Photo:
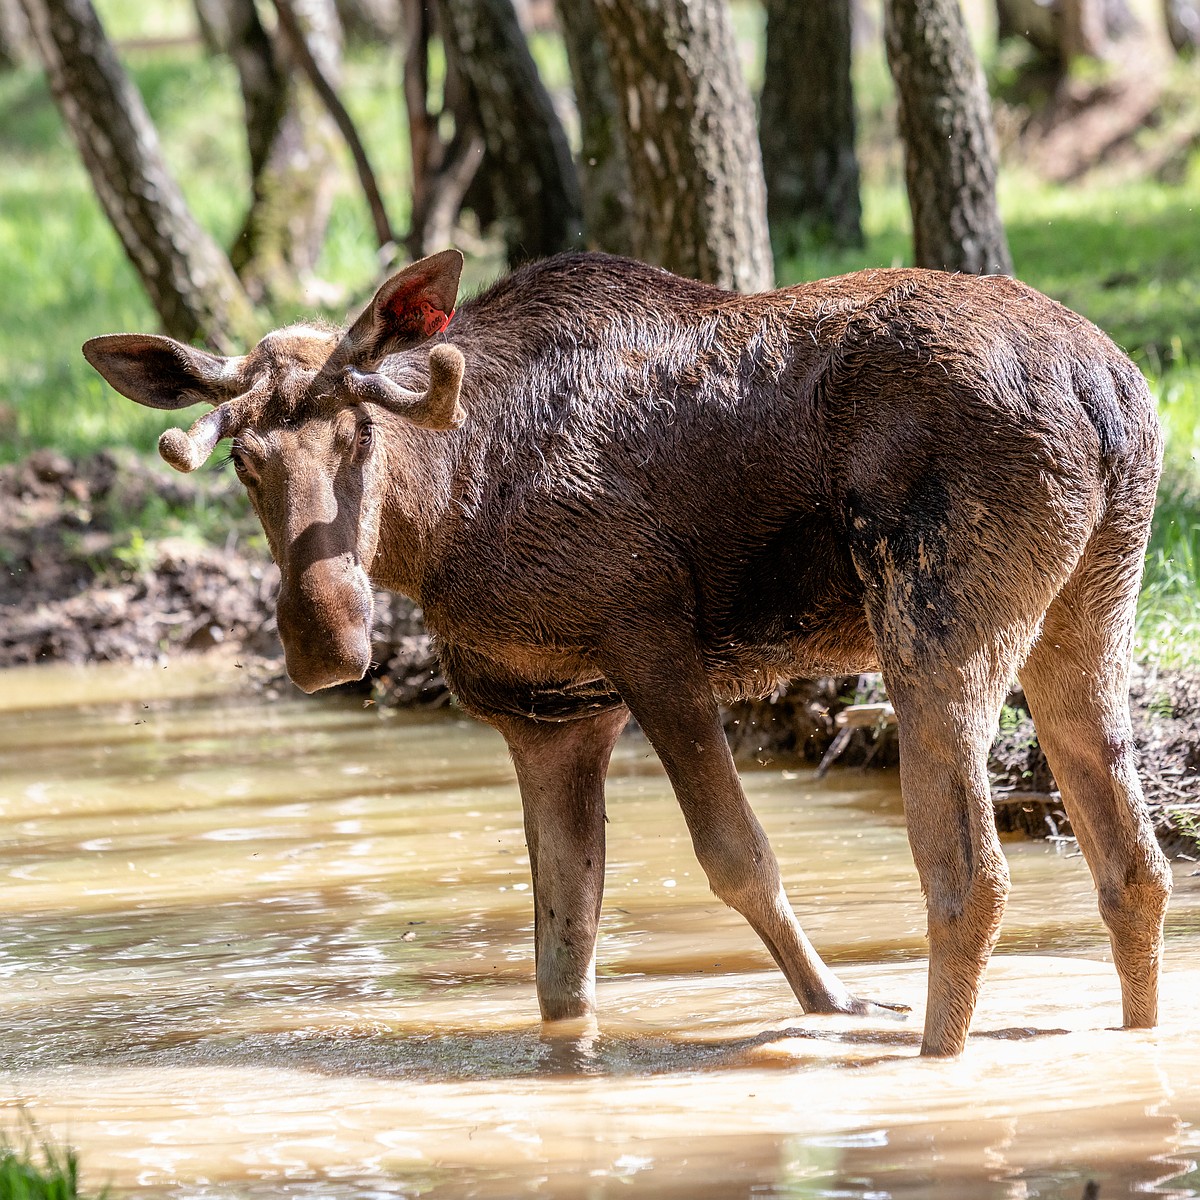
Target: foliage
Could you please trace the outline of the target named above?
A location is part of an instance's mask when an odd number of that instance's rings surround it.
[[[58,1146],[44,1139],[35,1149],[28,1132],[20,1145],[15,1145],[6,1137],[0,1140],[0,1200],[77,1200],[81,1197],[77,1155],[72,1148]],[[109,1194],[106,1189],[97,1199],[102,1200]]]
[[[161,415],[138,408],[109,390],[81,358],[78,346],[95,332],[156,328],[155,316],[93,195],[85,172],[61,127],[39,71],[27,69],[0,75],[0,155],[7,165],[0,188],[0,461],[11,460],[38,446],[52,446],[72,454],[115,443],[151,450],[164,423]],[[197,46],[126,51],[124,57],[159,129],[171,165],[198,220],[226,244],[239,227],[248,190],[248,169],[236,80],[228,62],[206,57]],[[401,182],[406,153],[396,56],[371,48],[359,51],[349,65],[345,100],[363,127],[376,133],[370,146],[397,224],[406,221],[407,193]],[[302,306],[306,312],[325,309],[338,319],[372,289],[378,269],[363,203],[347,169],[335,201],[325,251],[316,271],[323,284]],[[299,310],[269,313],[272,324],[294,319]]]

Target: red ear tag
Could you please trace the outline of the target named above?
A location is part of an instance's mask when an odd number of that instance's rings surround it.
[[[424,317],[424,332],[426,337],[431,337],[443,331],[453,318],[455,310],[447,314],[430,306],[426,310]]]

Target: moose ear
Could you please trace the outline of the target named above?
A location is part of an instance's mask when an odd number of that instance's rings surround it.
[[[147,407],[168,410],[178,409],[202,402],[217,405],[237,392],[244,358],[225,358],[186,345],[164,336],[145,334],[112,334],[91,338],[81,349],[88,362],[121,394]]]
[[[372,367],[388,355],[415,347],[443,330],[453,316],[463,261],[462,252],[451,248],[420,260],[386,280],[347,335],[352,360],[358,367]]]

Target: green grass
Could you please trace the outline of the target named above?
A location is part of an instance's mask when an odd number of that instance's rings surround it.
[[[0,159],[5,167],[0,184],[0,461],[12,460],[39,446],[54,446],[71,454],[114,443],[150,451],[163,425],[162,415],[138,408],[106,388],[81,358],[79,347],[87,337],[105,331],[155,329],[156,317],[97,202],[38,71],[24,70],[0,75]],[[240,100],[232,68],[191,46],[126,51],[123,57],[157,125],[170,164],[197,219],[225,245],[239,228],[247,191],[247,156],[240,124]],[[403,230],[407,221],[406,132],[403,124],[398,55],[364,49],[348,65],[345,100],[365,130],[394,225]],[[329,314],[339,318],[369,292],[379,267],[364,203],[344,155],[326,246],[316,274],[338,294]],[[318,307],[301,303],[292,309],[263,314],[263,330]]]
[[[19,1147],[6,1139],[0,1140],[0,1200],[80,1200],[78,1159],[73,1149],[59,1146],[44,1140],[35,1148],[28,1134]],[[102,1200],[108,1195],[107,1189],[95,1198]]]

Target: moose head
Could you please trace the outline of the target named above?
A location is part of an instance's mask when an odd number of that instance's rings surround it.
[[[264,529],[282,576],[276,614],[290,678],[307,693],[362,677],[370,662],[373,595],[370,580],[379,549],[380,518],[395,470],[395,424],[437,431],[455,430],[466,419],[459,397],[465,362],[457,347],[440,341],[426,354],[411,354],[443,331],[453,314],[463,259],[457,250],[448,250],[418,261],[387,280],[349,330],[303,324],[273,331],[245,356],[221,357],[156,334],[110,334],[90,339],[82,349],[87,360],[120,394],[148,407],[171,410],[205,402],[213,407],[187,430],[169,428],[159,440],[159,453],[175,469],[188,473],[206,462],[221,439],[232,438],[230,457]]]

